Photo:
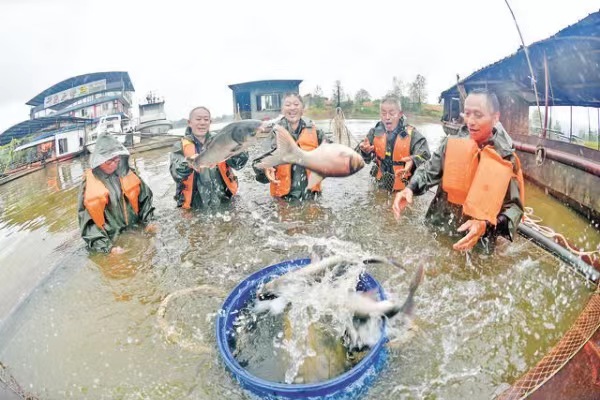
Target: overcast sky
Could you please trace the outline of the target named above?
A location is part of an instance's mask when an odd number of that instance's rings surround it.
[[[457,72],[463,77],[516,51],[520,45],[518,33],[504,0],[371,0],[362,2],[298,1],[191,1],[169,0],[156,1],[94,0],[0,0],[0,132],[27,118],[29,109],[25,102],[52,85],[73,76],[100,71],[128,71],[136,90],[135,99],[142,99],[150,89],[166,97],[166,110],[169,118],[175,120],[185,116],[190,109],[198,105],[208,106],[215,116],[232,113],[232,96],[228,84],[265,79],[302,79],[300,94],[312,92],[320,84],[326,96],[331,96],[334,80],[340,80],[345,90],[353,94],[362,87],[375,97],[381,97],[391,88],[393,75],[409,83],[418,73],[426,77],[429,102],[436,103],[440,92],[453,85]],[[599,9],[597,0],[579,0],[550,2],[546,0],[509,0],[527,44],[543,39]]]

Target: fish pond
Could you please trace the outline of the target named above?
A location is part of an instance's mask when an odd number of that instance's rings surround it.
[[[500,241],[495,254],[453,252],[450,245],[455,241],[424,224],[424,215],[433,193],[420,196],[398,221],[391,212],[392,196],[375,188],[369,177],[370,165],[347,179],[327,178],[323,183],[323,195],[315,201],[290,203],[270,198],[267,186],[256,182],[250,164],[238,172],[240,191],[229,205],[201,211],[177,210],[173,197],[175,187],[168,171],[170,148],[132,155],[131,160],[153,191],[158,231],[155,235],[134,231],[121,236],[117,243],[128,251],[120,255],[88,254],[78,233],[76,196],[87,161],[86,157],[50,166],[0,187],[0,360],[22,388],[44,399],[250,399],[226,370],[216,349],[215,320],[228,293],[249,274],[284,260],[307,257],[316,252],[360,257],[381,256],[397,259],[405,269],[387,265],[370,265],[367,270],[382,285],[390,299],[400,302],[405,300],[410,279],[419,266],[425,266],[425,276],[415,296],[413,333],[408,340],[391,341],[387,365],[364,398],[371,399],[485,399],[494,397],[536,363],[556,343],[580,313],[594,288],[586,280],[548,253],[520,236],[514,242]],[[583,247],[595,248],[600,240],[597,229],[558,202],[528,184],[528,199],[536,214]],[[428,137],[431,149],[436,148],[444,134],[439,124],[412,121]],[[352,132],[361,140],[374,121],[347,121]],[[268,145],[263,140],[250,149],[252,158],[261,154]],[[392,336],[400,327],[400,322],[393,318],[388,325]],[[166,308],[161,309],[162,300],[175,293]]]

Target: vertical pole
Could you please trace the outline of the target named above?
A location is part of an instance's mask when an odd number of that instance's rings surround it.
[[[597,108],[598,116],[597,136],[597,150],[600,150],[600,108]]]
[[[572,112],[573,114],[572,106],[570,106],[570,126],[569,143],[573,142],[572,141]]]

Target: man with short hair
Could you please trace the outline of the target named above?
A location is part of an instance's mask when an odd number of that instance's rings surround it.
[[[381,101],[380,108],[381,120],[369,132],[362,143],[360,143],[359,148],[366,163],[374,159],[376,163],[371,172],[380,187],[392,192],[403,190],[409,178],[416,168],[429,159],[430,155],[427,139],[414,127],[405,123],[400,103],[396,97],[388,96]]]
[[[176,184],[176,192],[174,197],[178,207],[185,209],[198,209],[213,206],[217,206],[222,203],[227,202],[238,192],[238,180],[233,170],[240,170],[248,161],[248,152],[242,152],[212,167],[203,167],[195,171],[188,159],[200,154],[208,143],[216,134],[210,131],[210,126],[212,122],[211,114],[208,108],[201,106],[191,110],[189,115],[188,124],[183,139],[175,143],[173,151],[170,156],[170,173]]]
[[[464,124],[456,135],[448,136],[442,140],[439,148],[428,162],[415,172],[406,188],[396,195],[393,206],[394,214],[399,217],[406,203],[412,203],[413,195],[421,195],[433,186],[438,185],[437,192],[426,214],[426,218],[452,235],[456,232],[466,232],[466,235],[453,245],[454,250],[470,250],[480,241],[488,251],[492,249],[498,235],[513,240],[524,210],[524,183],[520,163],[508,134],[499,123],[499,103],[496,95],[483,89],[475,89],[466,97],[464,108]]]

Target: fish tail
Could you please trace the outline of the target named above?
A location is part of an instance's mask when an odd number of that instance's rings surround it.
[[[424,275],[424,269],[423,265],[420,265],[415,274],[411,283],[409,287],[409,292],[407,298],[405,302],[402,306],[399,311],[401,311],[406,314],[411,314],[414,306],[414,295],[416,291],[423,279]]]
[[[292,163],[299,158],[300,149],[290,135],[282,131],[276,131],[276,148],[273,152],[262,159],[256,166],[257,168],[262,169],[270,167],[279,166],[277,165]]]
[[[393,259],[382,257],[377,256],[373,256],[363,260],[364,265],[377,264],[388,264],[396,267],[405,271],[406,271],[405,267],[399,262]]]

